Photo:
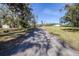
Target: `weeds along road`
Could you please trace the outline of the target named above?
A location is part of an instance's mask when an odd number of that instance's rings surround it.
[[[27,33],[22,36],[15,39],[16,40],[12,40],[5,42],[0,42],[0,55],[7,56],[75,56],[79,55],[79,52],[74,50],[75,49],[72,49],[69,45],[64,42],[60,40],[56,37],[50,34],[46,31],[42,29],[35,29],[31,31],[32,32]]]

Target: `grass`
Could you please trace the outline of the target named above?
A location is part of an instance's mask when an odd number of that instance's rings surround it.
[[[71,47],[75,48],[75,49],[79,50],[79,28],[74,27],[76,28],[70,27],[63,27],[51,26],[43,26],[42,28],[46,30],[52,34],[59,36],[58,37],[66,42],[71,45]]]
[[[24,34],[25,33],[25,29],[16,29],[18,28],[10,29],[7,31],[10,31],[6,33],[3,31],[5,31],[8,29],[4,29],[0,28],[0,41],[7,41],[13,39],[14,39],[20,35]]]

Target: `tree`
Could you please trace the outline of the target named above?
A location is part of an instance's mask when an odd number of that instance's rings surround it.
[[[11,3],[5,3],[0,5],[2,5],[2,8],[0,8],[0,27],[4,24],[6,24],[10,26],[12,28],[35,28],[36,26],[36,20],[34,14],[32,13],[32,9],[30,8],[30,4],[20,3],[15,3],[17,4]]]
[[[23,4],[17,3],[15,4],[13,3],[9,4],[5,4],[8,5],[9,9],[16,14],[17,14],[20,19],[19,22],[22,27],[25,28],[31,27],[29,22],[32,21],[32,19],[34,19],[34,17],[32,17],[33,15],[31,11],[33,10],[29,7],[30,5],[31,4],[27,4],[21,3]],[[33,21],[34,21],[34,20],[33,20]]]
[[[63,20],[62,21],[70,23],[74,26],[77,27],[79,27],[79,4],[66,4],[65,9],[67,11],[65,15],[64,17],[63,15]]]

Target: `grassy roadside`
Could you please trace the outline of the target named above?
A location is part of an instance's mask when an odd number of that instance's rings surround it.
[[[27,31],[27,33],[32,31],[34,28],[22,29],[15,28],[11,29],[13,28],[9,29],[4,29],[0,28],[0,41],[7,41],[15,39],[20,36],[25,34]],[[8,32],[5,31],[8,30]]]
[[[14,39],[19,36],[23,34],[25,34],[25,31],[27,30],[23,29],[9,29],[8,32],[4,32],[8,29],[4,29],[0,28],[0,41],[5,41],[9,40]]]
[[[62,27],[50,26],[43,26],[42,28],[46,30],[52,34],[57,35],[59,38],[63,40],[69,44],[74,48],[78,50],[79,50],[79,28],[66,27]]]

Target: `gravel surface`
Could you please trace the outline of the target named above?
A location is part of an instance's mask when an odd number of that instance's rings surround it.
[[[5,42],[0,42],[0,55],[3,56],[78,56],[79,54],[79,52],[73,49],[66,43],[58,39],[57,37],[50,34],[46,31],[42,29],[34,29],[34,30],[28,33],[24,34],[24,35],[13,40],[12,40]]]

